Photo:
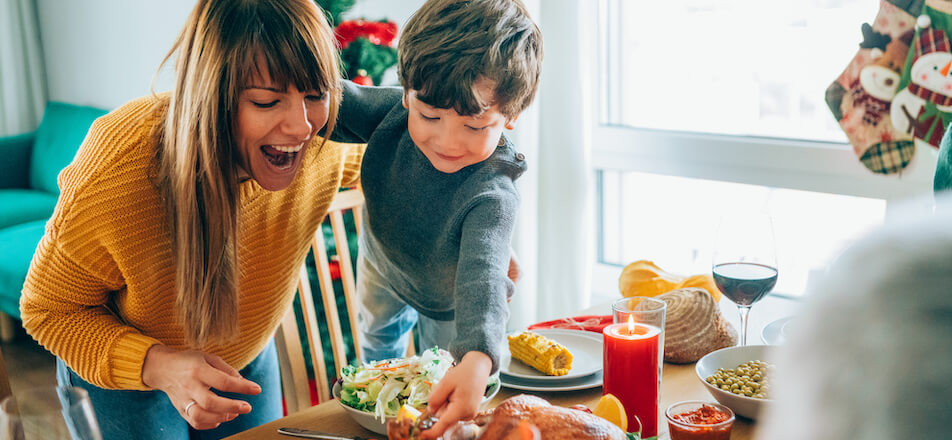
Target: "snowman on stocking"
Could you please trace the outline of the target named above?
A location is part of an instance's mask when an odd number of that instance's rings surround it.
[[[913,45],[915,51],[908,77],[909,84],[893,98],[890,114],[893,125],[899,132],[912,134],[916,147],[921,148],[927,145],[937,149],[947,126],[952,120],[952,57],[949,37],[946,31],[932,26],[932,18],[928,15],[922,15],[917,20],[917,30]]]
[[[899,90],[913,37],[916,17],[921,11],[921,5],[914,10],[905,2],[894,0],[882,0],[876,18],[868,24],[864,23],[861,27],[863,38],[858,51],[841,74],[826,90],[826,101],[853,148],[861,163],[873,172],[883,174],[899,173],[911,162],[915,149],[911,134],[896,130],[891,121],[891,109],[894,97]]]

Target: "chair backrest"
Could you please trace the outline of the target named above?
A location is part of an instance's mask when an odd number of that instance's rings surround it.
[[[327,366],[323,354],[323,346],[318,326],[318,317],[310,287],[306,263],[301,269],[298,292],[303,320],[298,322],[293,307],[285,317],[278,330],[276,338],[285,400],[289,414],[311,406],[311,387],[308,381],[309,374],[302,344],[306,343],[310,354],[311,374],[315,379],[316,394],[319,401],[331,399],[331,387],[327,379]],[[358,359],[362,359],[357,324],[357,308],[355,276],[350,254],[343,213],[352,210],[358,233],[361,222],[361,207],[364,201],[362,193],[358,190],[347,190],[337,194],[327,213],[333,233],[344,296],[353,343],[352,348]],[[337,309],[337,303],[323,229],[319,228],[315,235],[312,243],[324,312],[333,353],[334,371],[339,371],[347,362],[342,326]],[[298,325],[303,325],[306,341],[301,340]]]
[[[289,414],[311,407],[314,395],[317,402],[332,399],[332,385],[328,380],[328,367],[334,368],[332,378],[344,366],[348,364],[346,339],[337,307],[338,302],[334,287],[329,251],[322,226],[317,231],[311,243],[327,329],[334,365],[327,365],[324,358],[324,344],[322,340],[306,262],[301,268],[297,295],[300,303],[302,319],[298,319],[293,306],[284,317],[275,336],[282,382],[282,389]],[[348,211],[352,212],[355,228],[354,233],[359,233],[362,217],[361,208],[364,202],[363,194],[358,188],[337,193],[328,210],[327,219],[330,223],[336,251],[336,257],[348,319],[351,352],[355,354],[358,363],[364,360],[360,343],[360,334],[357,325],[356,279],[351,257],[344,214]],[[412,331],[406,356],[415,354],[414,339]],[[310,359],[305,359],[305,343]],[[309,381],[310,377],[314,377],[314,386]]]

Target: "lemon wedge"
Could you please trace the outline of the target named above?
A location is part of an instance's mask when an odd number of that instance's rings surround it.
[[[422,412],[404,403],[398,412],[397,417],[398,420],[409,419],[414,422],[418,419]]]
[[[613,394],[605,394],[600,399],[593,411],[593,414],[602,418],[621,428],[621,430],[627,432],[628,424],[627,414],[622,403]]]

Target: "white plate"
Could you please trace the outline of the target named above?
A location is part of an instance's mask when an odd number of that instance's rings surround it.
[[[510,378],[530,380],[537,382],[541,381],[562,383],[590,376],[602,370],[603,356],[603,336],[597,333],[579,330],[559,329],[540,329],[531,331],[557,342],[566,347],[573,355],[572,368],[568,374],[560,376],[549,376],[510,356],[504,356],[500,365],[501,376]]]
[[[784,344],[786,340],[784,328],[787,323],[794,317],[791,316],[778,319],[766,325],[762,330],[761,335],[763,342],[769,345],[780,345]]]
[[[602,375],[600,371],[598,373],[578,379],[565,382],[552,383],[548,382],[531,380],[522,380],[515,378],[500,376],[500,381],[504,387],[519,390],[545,392],[574,391],[598,387],[602,385]]]

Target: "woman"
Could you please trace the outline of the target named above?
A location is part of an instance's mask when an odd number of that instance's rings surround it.
[[[339,101],[340,81],[333,33],[314,1],[199,0],[166,60],[177,51],[176,78],[173,92],[134,100],[95,122],[73,163],[60,174],[61,197],[34,258],[21,299],[22,322],[30,334],[58,357],[58,382],[88,389],[105,438],[220,438],[281,417],[280,386],[272,334],[290,304],[307,245],[339,187],[353,185],[358,178],[362,147],[322,142],[316,135],[323,127],[332,132]]]

